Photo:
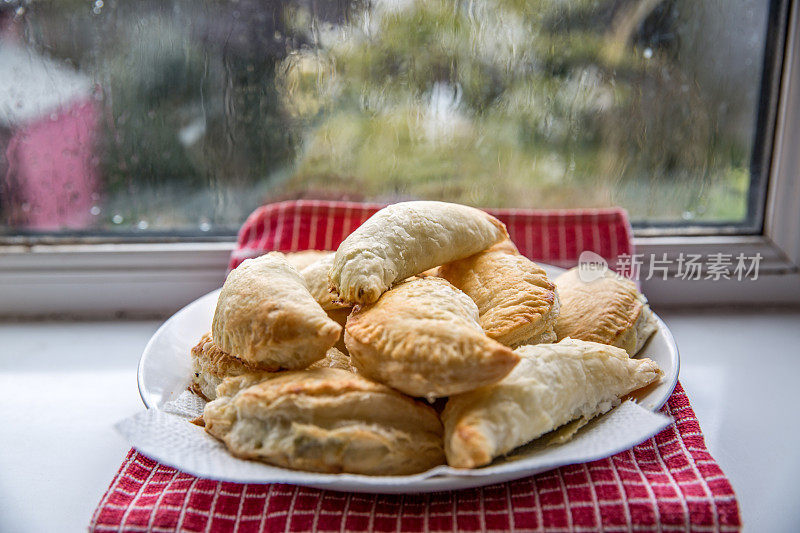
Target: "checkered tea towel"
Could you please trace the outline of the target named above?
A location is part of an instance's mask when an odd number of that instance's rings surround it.
[[[427,494],[384,495],[352,494],[279,484],[238,484],[197,478],[161,464],[131,450],[99,504],[90,522],[91,531],[350,531],[361,530],[394,531],[736,531],[741,527],[738,505],[730,483],[707,449],[698,422],[680,383],[661,410],[676,421],[654,437],[629,450],[601,460],[567,466],[519,480],[479,488]],[[582,250],[592,250],[613,264],[618,256],[632,253],[631,231],[624,210],[556,211],[490,210],[505,223],[520,252],[536,260],[560,266],[573,266]],[[238,247],[231,259],[231,269],[248,257],[272,250],[335,249],[342,239],[381,206],[351,203],[301,201],[267,205],[251,214],[240,233]]]
[[[621,255],[632,255],[632,233],[625,211],[617,208],[584,210],[553,210],[491,209],[485,210],[506,224],[510,237],[522,254],[535,261],[540,261],[561,267],[570,267],[576,265],[581,251],[592,251],[604,258],[613,266]],[[237,248],[232,254],[228,269],[233,269],[245,259],[261,255],[268,251],[335,250],[342,241],[368,218],[382,208],[383,204],[299,200],[270,204],[260,207],[249,216],[239,233]]]

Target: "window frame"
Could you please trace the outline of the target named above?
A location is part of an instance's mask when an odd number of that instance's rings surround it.
[[[170,314],[194,299],[219,287],[224,279],[230,253],[235,247],[235,241],[211,237],[206,241],[195,240],[153,243],[141,242],[114,242],[112,237],[65,240],[41,239],[31,243],[21,239],[0,246],[0,317],[104,317],[109,318],[159,316]],[[672,276],[641,281],[643,290],[656,309],[664,307],[706,307],[724,305],[800,305],[800,134],[800,1],[792,0],[789,4],[781,67],[778,71],[780,81],[775,116],[769,168],[762,230],[759,234],[675,235],[658,235],[659,228],[644,228],[635,232],[636,253],[671,260],[674,267],[679,254],[762,254],[758,280],[682,280]]]

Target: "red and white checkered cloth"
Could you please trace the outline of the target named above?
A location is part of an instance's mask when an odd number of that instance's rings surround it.
[[[510,237],[521,253],[531,259],[562,267],[570,267],[577,264],[580,253],[585,250],[593,251],[613,265],[619,256],[632,253],[632,232],[625,211],[618,208],[584,210],[552,210],[490,209],[485,210],[506,224]],[[229,269],[233,269],[245,259],[258,256],[268,251],[335,250],[347,236],[384,205],[363,203],[298,200],[265,205],[253,212],[247,219],[239,233],[237,249],[232,253]]]
[[[89,529],[93,531],[342,531],[365,530],[388,531],[505,531],[509,530],[564,531],[659,531],[737,531],[741,525],[737,502],[731,484],[707,450],[700,427],[680,383],[662,410],[676,422],[645,443],[606,459],[561,468],[527,478],[481,488],[428,494],[387,495],[349,494],[281,484],[240,484],[201,479],[160,464],[132,449],[94,512]],[[574,265],[581,250],[592,250],[613,263],[617,256],[632,253],[631,232],[624,210],[609,210],[540,212],[501,210],[489,211],[508,225],[510,235],[522,253],[534,259],[562,266]],[[264,206],[251,215],[240,232],[239,248],[230,261],[232,268],[248,257],[270,250],[335,249],[341,240],[381,206],[361,204],[301,201]]]

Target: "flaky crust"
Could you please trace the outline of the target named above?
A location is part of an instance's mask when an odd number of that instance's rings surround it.
[[[272,252],[263,256],[245,261],[228,275],[219,297],[212,325],[213,342],[225,352],[234,354],[249,364],[267,370],[304,368],[324,356],[325,352],[337,342],[341,332],[341,326],[329,318],[325,312],[310,294],[304,280],[296,270],[289,265],[281,253]]]
[[[235,357],[220,350],[214,343],[210,331],[202,336],[199,342],[191,351],[192,371],[192,385],[190,389],[207,401],[214,400],[217,396],[216,390],[225,378],[244,376],[248,383],[253,383],[279,375],[279,372],[267,372],[251,366]],[[308,369],[319,368],[337,368],[353,372],[349,357],[335,347],[329,349],[323,358],[310,365]]]
[[[354,370],[351,364],[350,357],[335,347],[328,350],[323,358],[309,366],[308,369],[327,368],[334,368],[353,372]]]
[[[479,326],[477,306],[470,298],[441,278],[429,277],[409,279],[383,294],[375,304],[355,309],[348,319],[345,330],[345,340],[353,365],[363,374],[413,396],[440,397],[467,391],[497,381],[507,374],[519,359],[509,348],[487,337]]]
[[[340,369],[326,368],[301,371],[284,372],[279,376],[244,388],[232,383],[227,389],[232,395],[222,396],[205,406],[204,417],[206,431],[224,442],[232,454],[241,458],[258,460],[283,467],[327,473],[345,472],[370,475],[401,475],[421,472],[443,463],[442,428],[437,414],[431,407],[407,397],[385,386]]]
[[[329,291],[328,274],[334,264],[335,252],[330,252],[315,261],[300,271],[312,296],[321,305],[323,309],[327,311],[349,307],[337,301],[338,296]]]
[[[623,348],[632,356],[638,352],[657,328],[656,321],[645,298],[637,289],[633,282],[607,270],[601,278],[587,283],[580,279],[578,266],[564,273],[555,279],[561,304],[560,312],[554,327],[556,335],[559,340],[567,337],[606,344]]]
[[[519,253],[510,241],[504,241],[486,250],[460,260],[439,267],[438,275],[447,280],[474,300],[479,310],[481,325],[488,336],[508,346],[515,346],[548,340],[559,310],[559,302],[555,287],[542,268]]]
[[[192,364],[192,391],[198,394],[207,400],[213,400],[216,396],[216,388],[224,378],[255,372],[257,369],[221,350],[213,342],[211,333],[209,332],[202,336],[197,345],[192,348],[190,353]]]
[[[445,448],[448,464],[458,468],[472,468],[488,464],[494,459],[573,420],[589,419],[608,410],[619,402],[620,397],[660,379],[661,371],[651,359],[631,359],[624,350],[606,345],[566,338],[557,344],[544,344],[524,346],[514,350],[522,359],[511,373],[498,383],[450,398],[442,414],[445,431]]]
[[[394,204],[380,210],[345,239],[337,250],[333,266],[329,274],[329,285],[338,295],[340,300],[349,303],[371,304],[395,283],[439,265],[472,255],[507,237],[505,226],[495,218],[482,211],[468,206],[432,201],[416,201]]]

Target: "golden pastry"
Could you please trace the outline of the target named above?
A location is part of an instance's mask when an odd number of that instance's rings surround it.
[[[472,300],[445,280],[435,277],[409,279],[383,294],[376,303],[355,309],[348,319],[345,329],[345,343],[350,353],[352,364],[364,375],[393,387],[409,395],[435,398],[463,392],[497,381],[508,373],[519,360],[512,350],[486,336],[478,321],[478,309]]]
[[[214,343],[210,332],[203,335],[197,345],[191,349],[192,373],[192,384],[189,389],[207,401],[215,400],[217,386],[226,378],[247,375],[257,375],[256,382],[277,374],[263,371],[249,365],[237,358],[220,350]],[[349,357],[335,347],[328,350],[323,358],[310,365],[308,369],[319,368],[337,368],[350,371],[355,370],[351,367]]]
[[[310,294],[304,280],[296,270],[289,265],[281,253],[272,252],[263,256],[245,261],[228,275],[219,297],[212,324],[213,342],[223,351],[235,355],[249,364],[267,370],[305,368],[315,361],[322,358],[327,350],[335,344],[341,334],[341,326],[329,318],[325,312]]]
[[[216,396],[216,388],[224,378],[255,372],[257,369],[221,350],[213,342],[211,333],[209,332],[202,336],[196,346],[191,349],[192,375],[192,381],[191,390],[208,401],[213,400]]]
[[[328,279],[328,274],[332,267],[334,262],[335,252],[330,252],[315,261],[300,271],[311,294],[324,310],[328,311],[338,309],[346,308],[347,306],[337,301],[338,296],[334,294],[329,290]]]
[[[206,431],[224,442],[230,452],[239,458],[259,460],[282,467],[328,473],[345,472],[372,475],[401,475],[421,472],[443,463],[442,427],[437,414],[431,407],[363,377],[340,369],[325,368],[311,370],[283,372],[279,376],[251,385],[240,378],[230,378],[220,386],[218,399],[206,405],[203,417]]]
[[[438,271],[439,276],[447,280],[474,300],[479,310],[481,325],[488,336],[508,346],[554,342],[556,338],[553,327],[559,312],[559,300],[554,285],[541,267],[519,254],[511,241],[503,241],[486,250],[466,258],[441,266]]]
[[[505,226],[489,214],[469,206],[433,201],[414,201],[391,205],[377,212],[343,241],[336,252],[334,263],[329,275],[329,284],[342,302],[366,304],[372,303],[395,283],[439,265],[474,254],[507,237]]]
[[[639,292],[633,282],[607,269],[600,278],[587,282],[581,281],[579,268],[575,267],[555,279],[561,304],[560,312],[555,324],[555,332],[559,340],[567,337],[606,344],[623,348],[632,356],[636,354],[657,329],[657,322],[647,303],[647,299]]]
[[[352,308],[337,301],[337,296],[331,293],[328,286],[328,273],[333,263],[335,252],[330,252],[318,259],[318,260],[304,268],[300,273],[304,278],[311,294],[327,313],[330,318],[339,324],[343,328],[350,313]],[[347,350],[342,336],[334,346],[338,349],[347,354]]]
[[[556,344],[544,344],[523,346],[514,350],[522,359],[510,374],[497,383],[449,398],[442,415],[445,431],[445,448],[448,464],[458,468],[474,468],[488,464],[495,458],[574,420],[587,420],[610,409],[619,403],[620,397],[659,380],[662,372],[651,359],[631,359],[624,350],[606,345],[571,339],[566,339]]]
[[[308,367],[308,369],[327,368],[334,368],[351,372],[355,370],[351,364],[350,357],[335,347],[328,350],[325,356]]]

